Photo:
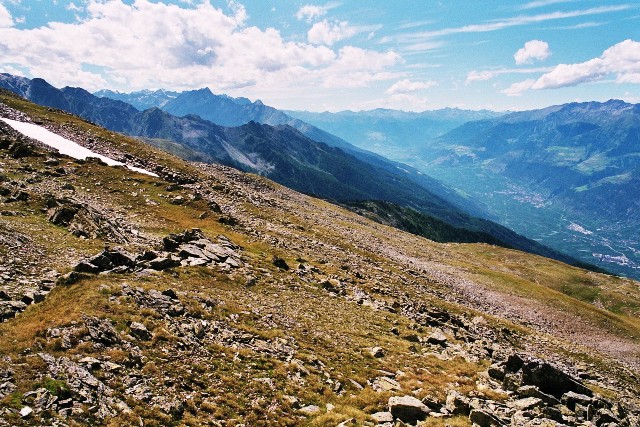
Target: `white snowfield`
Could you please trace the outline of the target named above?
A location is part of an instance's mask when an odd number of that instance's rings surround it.
[[[35,124],[22,122],[0,117],[0,119],[12,127],[12,128],[28,137],[35,139],[57,150],[62,154],[67,155],[76,159],[85,159],[88,157],[98,158],[108,165],[113,166],[124,166],[133,171],[157,177],[158,175],[141,168],[131,166],[94,152],[76,143]]]

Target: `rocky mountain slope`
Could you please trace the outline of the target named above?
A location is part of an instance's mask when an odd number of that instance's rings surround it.
[[[528,237],[585,261],[614,272],[636,278],[640,277],[637,195],[638,156],[640,121],[639,106],[614,100],[604,103],[593,102],[568,104],[537,110],[506,114],[500,117],[469,117],[453,109],[423,113],[408,113],[380,110],[365,112],[322,113],[288,112],[294,116],[340,136],[353,134],[351,141],[360,147],[408,164],[433,176],[483,205],[477,212],[480,216],[494,220]]]
[[[334,120],[325,121],[325,113],[319,115],[305,112],[285,112],[264,104],[259,100],[252,102],[245,98],[234,98],[224,95],[213,94],[207,87],[202,89],[178,93],[167,91],[144,91],[125,94],[104,90],[96,92],[96,96],[104,97],[127,102],[142,110],[156,107],[179,117],[195,115],[219,125],[230,127],[241,126],[253,122],[275,126],[286,125],[293,127],[312,140],[324,143],[332,147],[337,147],[360,160],[380,168],[393,175],[400,175],[400,179],[410,179],[442,198],[450,201],[477,217],[482,211],[477,203],[460,195],[423,173],[404,163],[398,163],[376,154],[381,150],[373,149],[366,144],[359,144],[362,131],[369,133],[369,118],[376,123],[394,121],[402,117],[404,123],[412,123],[413,128],[405,132],[398,138],[398,143],[403,145],[405,149],[409,140],[417,138],[422,143],[429,135],[436,136],[467,121],[495,117],[497,114],[486,111],[478,112],[451,109],[417,114],[386,110],[348,114],[343,117],[341,113],[330,117],[340,117],[338,127],[326,126]],[[391,124],[393,131],[398,129],[397,124]],[[429,124],[430,131],[425,130],[424,124]],[[315,126],[311,123],[318,123],[323,126]],[[388,132],[390,138],[394,132]],[[353,118],[356,114],[360,119]]]
[[[193,115],[176,117],[156,107],[140,112],[129,104],[107,98],[99,98],[80,88],[65,88],[58,90],[49,86],[44,105],[67,103],[66,110],[115,131],[142,137],[149,143],[190,160],[225,164],[265,176],[293,189],[327,199],[340,201],[369,200],[382,200],[413,208],[457,228],[469,230],[468,236],[492,235],[492,242],[549,257],[576,265],[592,268],[591,266],[526,238],[498,224],[469,215],[457,202],[463,200],[451,190],[426,175],[372,155],[352,150],[347,151],[312,140],[288,125],[272,126],[253,122],[237,127],[223,127]],[[0,86],[20,87],[24,96],[35,96],[35,91],[28,79],[5,74],[0,76]],[[47,84],[38,81],[38,87]]]
[[[289,125],[313,140],[350,151],[357,152],[362,152],[344,140],[300,120],[296,119],[277,109],[266,105],[259,100],[252,102],[246,98],[234,98],[224,95],[215,95],[208,88],[178,93],[168,91],[157,91],[153,92],[145,91],[126,94],[104,90],[96,92],[95,96],[124,101],[135,106],[142,111],[155,107],[179,117],[190,115],[197,115],[204,119],[221,126],[234,127],[243,125],[252,121],[263,124],[274,125]]]
[[[437,177],[476,197],[490,198],[489,209],[500,222],[557,249],[621,274],[639,278],[640,259],[638,253],[640,243],[638,210],[640,169],[640,106],[612,100],[604,103],[591,102],[566,104],[533,111],[514,113],[496,119],[465,124],[423,147],[420,158]]]
[[[358,131],[351,133],[340,133],[344,137],[339,137],[296,117],[297,112],[285,112],[264,104],[259,100],[252,102],[246,98],[233,98],[226,95],[215,95],[207,87],[199,90],[187,91],[179,93],[161,90],[126,93],[119,93],[107,90],[95,92],[96,96],[127,102],[141,110],[151,109],[157,107],[175,116],[182,117],[194,115],[221,126],[232,127],[242,126],[252,121],[273,126],[286,125],[293,127],[311,140],[324,143],[332,147],[336,147],[364,162],[379,168],[401,180],[410,179],[439,197],[449,201],[473,215],[478,217],[482,210],[477,202],[461,196],[424,173],[404,163],[397,163],[377,154],[375,150],[363,149],[346,141],[358,135]],[[434,113],[439,117],[434,120],[447,122],[446,131],[469,120],[496,116],[489,112],[470,112],[459,110],[443,110],[443,113]],[[13,91],[29,99],[25,91]],[[4,75],[8,80],[16,79],[16,76]],[[411,113],[394,112],[392,113],[411,115]],[[0,73],[0,85],[2,85],[2,77]],[[6,89],[12,90],[9,84]],[[423,130],[415,135],[423,134]],[[425,111],[424,115],[431,114]]]
[[[586,271],[530,254],[482,244],[441,244],[384,226],[318,199],[289,190],[266,179],[220,165],[193,164],[58,110],[41,107],[4,92],[0,94],[0,116],[41,125],[104,156],[157,173],[157,178],[93,160],[76,160],[57,154],[0,122],[0,283],[0,327],[0,425],[203,425],[224,426],[473,425],[639,425],[640,291],[638,282]]]

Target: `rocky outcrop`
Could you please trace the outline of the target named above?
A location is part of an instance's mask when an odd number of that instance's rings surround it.
[[[101,210],[90,205],[71,198],[58,198],[50,196],[46,201],[45,204],[49,221],[56,225],[67,228],[74,236],[81,238],[101,239],[110,242],[122,244],[132,243],[139,240],[138,233],[134,231],[130,225],[116,219],[114,214]]]
[[[75,272],[96,274],[103,273],[128,273],[147,269],[154,270],[162,270],[182,266],[215,266],[228,269],[237,268],[243,265],[238,252],[241,248],[222,235],[217,237],[219,242],[215,243],[209,239],[198,229],[192,229],[179,234],[171,234],[163,239],[163,245],[161,250],[148,250],[136,255],[130,253],[121,248],[106,249],[94,256],[78,263],[74,268]]]
[[[407,423],[414,424],[418,421],[426,419],[430,411],[428,407],[419,400],[412,396],[404,396],[400,397],[391,397],[388,404],[389,408],[389,411],[394,418]]]

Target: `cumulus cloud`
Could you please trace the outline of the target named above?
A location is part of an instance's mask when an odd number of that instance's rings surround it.
[[[540,77],[532,88],[537,89],[556,88],[576,85],[587,82],[598,80],[609,75],[615,75],[618,83],[640,83],[640,42],[628,39],[605,50],[601,56],[582,63],[572,64],[560,64],[552,71]]]
[[[246,26],[247,13],[239,3],[230,4],[232,12],[226,14],[206,0],[190,8],[147,0],[137,0],[132,4],[126,4],[121,0],[92,0],[86,5],[87,17],[74,23],[53,22],[36,29],[0,28],[0,56],[5,66],[22,67],[31,75],[45,78],[57,86],[80,85],[90,90],[104,88],[135,90],[145,88],[191,89],[206,86],[222,92],[253,85],[255,94],[278,93],[322,86],[337,87],[341,84],[352,86],[355,78],[361,84],[397,77],[387,69],[401,61],[400,56],[392,51],[381,52],[345,46],[334,51],[328,45],[285,41],[277,30]]]
[[[368,38],[370,39],[374,37],[376,31],[382,27],[381,25],[359,26],[352,26],[347,21],[335,22],[331,22],[325,19],[314,24],[308,32],[307,37],[309,42],[317,45],[322,44],[330,46],[339,41],[345,40],[352,37],[357,34],[362,33],[369,33]]]
[[[337,6],[338,5],[334,3],[330,3],[324,6],[314,5],[309,5],[309,4],[302,6],[297,12],[295,17],[299,20],[306,20],[307,22],[311,22],[315,19],[325,15],[327,11]]]
[[[605,50],[601,56],[581,63],[571,64],[560,64],[548,73],[544,74],[535,81],[528,80],[524,82],[516,83],[503,92],[514,97],[529,89],[548,89],[572,86],[599,80],[614,75],[617,83],[640,83],[640,42],[628,39]]]
[[[331,45],[337,42],[351,37],[358,33],[358,29],[349,25],[346,21],[331,23],[325,19],[325,20],[315,23],[307,34],[309,42],[316,44],[320,44]]]
[[[12,27],[13,25],[13,20],[8,10],[0,2],[0,28],[5,28]]]
[[[514,58],[517,65],[519,65],[531,63],[537,60],[540,61],[547,59],[551,55],[551,51],[549,47],[548,43],[540,40],[532,40],[525,43],[524,47],[520,49],[514,54]]]
[[[409,94],[418,91],[428,89],[437,85],[436,81],[412,81],[407,79],[403,79],[395,83],[384,92],[390,95],[401,94]]]

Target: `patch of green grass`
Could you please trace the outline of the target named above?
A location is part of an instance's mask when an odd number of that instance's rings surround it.
[[[65,399],[70,397],[71,393],[70,389],[66,382],[61,380],[57,380],[49,377],[46,377],[36,386],[44,388],[49,391],[52,395],[57,396],[60,400]]]

